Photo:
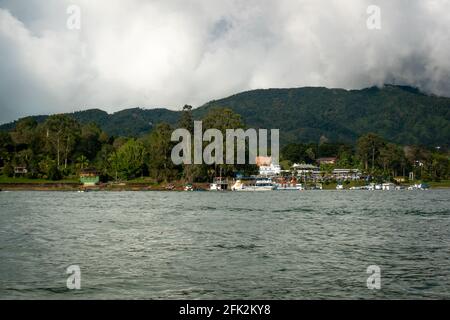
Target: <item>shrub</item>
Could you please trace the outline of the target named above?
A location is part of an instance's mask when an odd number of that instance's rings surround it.
[[[6,163],[3,169],[3,173],[5,176],[12,177],[14,176],[14,169],[10,163]]]
[[[56,165],[52,165],[49,169],[48,174],[48,179],[53,181],[60,180],[62,179],[62,175],[60,171]]]

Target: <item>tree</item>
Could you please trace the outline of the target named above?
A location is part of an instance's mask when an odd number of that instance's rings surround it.
[[[9,163],[5,163],[4,167],[3,168],[3,175],[7,176],[8,177],[13,177],[14,175],[14,170],[13,166]]]
[[[421,179],[424,173],[425,166],[430,162],[431,156],[431,152],[426,148],[422,146],[409,146],[405,148],[405,155],[409,163],[409,165],[412,169],[416,178],[420,178]]]
[[[230,109],[226,108],[212,108],[206,115],[202,120],[203,122],[203,129],[205,130],[214,128],[220,131],[224,134],[226,129],[236,129],[240,128],[244,129],[245,127],[244,123],[241,116]]]
[[[83,155],[82,155],[77,158],[77,163],[76,165],[78,169],[82,170],[88,167],[89,165],[89,160]]]
[[[68,159],[77,143],[80,136],[80,126],[76,120],[65,115],[52,115],[45,121],[43,129],[45,133],[48,151],[56,155],[56,164],[59,169],[61,162],[61,156],[64,158],[64,168],[67,168]]]
[[[12,159],[12,155],[14,151],[14,145],[11,137],[9,133],[5,132],[0,132],[0,166],[4,166],[5,164],[6,163],[11,161]]]
[[[429,173],[431,178],[436,181],[447,178],[449,176],[450,172],[450,160],[448,156],[449,155],[442,154],[438,152],[432,152],[430,161],[431,159],[429,166]]]
[[[171,153],[174,143],[171,141],[172,129],[170,125],[166,123],[159,123],[149,135],[144,138],[144,144],[148,154],[148,165],[150,176],[160,182],[163,181],[168,181],[176,177],[178,171],[175,167],[171,159]]]
[[[55,160],[51,159],[49,156],[45,156],[39,163],[39,170],[44,173],[47,178],[47,179],[54,180],[60,180],[62,176],[60,171]]]
[[[245,125],[240,115],[227,108],[213,108],[203,117],[203,130],[205,131],[209,129],[216,129],[220,131],[225,139],[227,129],[245,129]],[[213,166],[207,166],[203,171],[210,172],[212,176],[217,176],[221,171],[224,176],[232,175],[236,172],[241,172],[254,171],[254,165],[243,165],[217,164]],[[226,149],[224,146],[223,151],[223,159],[226,159]],[[248,154],[248,149],[246,146],[246,159]],[[209,143],[205,142],[205,146]],[[237,154],[235,149],[235,151],[235,157]]]
[[[16,145],[31,145],[36,136],[36,130],[38,125],[36,120],[31,117],[27,117],[18,121],[15,128],[11,133],[12,139]]]
[[[145,152],[144,146],[141,142],[134,139],[130,139],[115,152],[111,156],[110,161],[115,174],[116,178],[127,179],[133,178],[141,174],[142,174]]]
[[[192,135],[194,127],[193,121],[192,110],[192,106],[188,105],[185,105],[182,110],[182,113],[180,119],[178,123],[178,128],[184,128],[188,130]]]
[[[102,143],[99,139],[105,139],[105,136],[102,137],[102,131],[98,125],[94,123],[91,123],[86,125],[82,126],[80,139],[76,149],[78,154],[85,156],[89,160],[93,160],[102,147]]]
[[[101,149],[97,154],[97,156],[95,160],[96,165],[96,169],[100,172],[102,176],[106,177],[108,176],[112,176],[116,177],[116,172],[113,168],[111,161],[113,155],[116,151],[112,145],[108,144],[104,144]],[[112,172],[113,174],[111,175],[108,174]]]
[[[364,164],[365,171],[369,169],[369,160],[371,163],[371,169],[373,173],[375,166],[376,160],[379,154],[380,150],[385,144],[384,140],[376,134],[370,133],[359,138],[357,142],[357,154],[359,158]]]
[[[16,166],[26,166],[28,171],[28,176],[32,176],[37,175],[37,168],[38,159],[37,155],[41,151],[42,147],[37,121],[31,117],[27,117],[18,121],[14,130],[10,133],[14,146],[14,154],[12,158],[12,163]]]
[[[192,106],[188,105],[185,105],[182,110],[182,114],[180,119],[178,123],[178,128],[183,128],[189,131],[191,135],[194,133],[194,122],[192,114]],[[187,182],[192,183],[195,178],[199,173],[199,169],[197,165],[193,164],[183,164],[183,177]],[[191,152],[193,152],[193,145],[192,148]]]
[[[311,163],[316,157],[313,149],[314,148],[309,148],[305,150],[305,154],[308,160],[309,159]]]
[[[304,154],[305,152],[305,145],[296,143],[291,143],[282,148],[281,153],[281,158],[284,160],[288,160],[292,162],[297,163],[305,162]]]
[[[379,160],[385,173],[389,172],[389,174],[393,177],[397,176],[397,172],[401,167],[403,155],[403,151],[396,145],[392,143],[387,143],[386,145],[380,148]]]

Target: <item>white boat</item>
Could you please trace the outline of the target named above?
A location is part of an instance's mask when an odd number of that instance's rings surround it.
[[[223,191],[228,190],[228,183],[224,178],[220,177],[216,177],[213,182],[213,183],[210,184],[210,191]]]
[[[337,190],[343,190],[344,188],[345,187],[341,184],[337,184],[336,189]]]
[[[363,188],[363,189],[371,191],[378,190],[382,190],[382,185],[373,183],[372,183],[364,187]]]
[[[275,188],[276,190],[283,191],[294,191],[305,190],[304,186],[302,184],[298,183],[297,184],[297,179],[294,177],[292,177],[288,182],[286,178],[279,179],[275,184],[274,182]]]
[[[244,184],[241,180],[237,180],[233,186],[232,185],[232,190],[235,191],[271,191],[276,189],[275,185],[270,178],[257,178],[255,182],[256,183],[248,184]]]
[[[382,190],[388,191],[395,190],[396,190],[396,185],[392,183],[383,183],[382,186]]]
[[[294,184],[290,185],[280,184],[276,184],[275,186],[275,190],[284,191],[298,191],[305,190],[305,189],[302,184]]]
[[[425,184],[421,183],[423,184],[416,184],[409,187],[408,186],[408,190],[425,190],[429,189],[429,186]]]

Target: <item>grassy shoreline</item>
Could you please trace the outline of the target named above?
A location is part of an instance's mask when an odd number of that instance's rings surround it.
[[[57,181],[53,181],[42,179],[11,178],[0,176],[0,190],[5,191],[77,191],[81,190],[100,191],[180,191],[184,190],[184,183],[181,181],[177,181],[165,183],[156,183],[152,180],[146,178],[142,179],[141,178],[128,181],[118,182],[101,183],[95,186],[89,187],[83,186],[78,179],[66,179]],[[194,183],[194,189],[199,190],[206,190],[210,187],[208,183]]]
[[[159,184],[147,179],[139,179],[117,183],[105,183],[92,187],[85,187],[78,181],[74,179],[67,179],[59,181],[52,181],[41,179],[9,178],[0,177],[0,190],[7,191],[76,191],[80,190],[111,191],[182,191],[184,188],[184,183],[180,181]],[[431,189],[450,189],[450,179],[444,181],[427,183]],[[209,183],[194,183],[193,185],[195,190],[209,190]],[[361,186],[367,184],[364,182],[352,182],[349,184],[344,185],[345,189],[355,186]],[[335,190],[336,183],[323,184],[323,190]]]

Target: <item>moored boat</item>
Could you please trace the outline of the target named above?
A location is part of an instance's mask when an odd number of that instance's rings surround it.
[[[234,191],[271,191],[276,189],[276,186],[270,178],[256,178],[256,180],[252,183],[246,184],[241,180],[237,180],[232,187],[233,192]]]
[[[292,177],[288,182],[285,177],[278,180],[275,184],[275,190],[282,191],[294,191],[305,190],[304,186],[302,184],[298,183],[297,184],[297,179],[294,177]]]
[[[430,187],[426,184],[422,183],[418,184],[416,184],[409,187],[408,186],[408,190],[428,190],[429,188]]]
[[[226,179],[221,177],[216,177],[213,182],[213,183],[210,184],[210,191],[223,191],[228,190],[228,183]]]

